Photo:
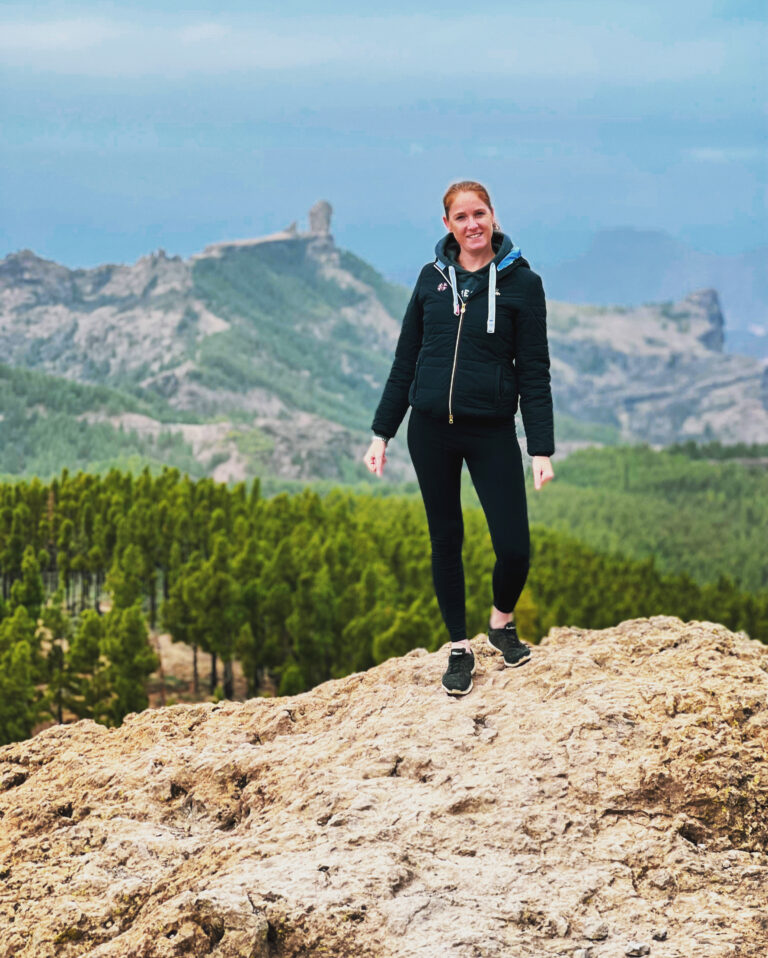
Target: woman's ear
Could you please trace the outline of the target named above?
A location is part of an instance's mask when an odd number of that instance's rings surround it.
[[[444,217],[442,219],[446,229],[449,232],[451,232],[450,225],[449,227],[449,222],[446,216],[442,216]]]

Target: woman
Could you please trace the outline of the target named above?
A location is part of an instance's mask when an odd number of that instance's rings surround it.
[[[475,660],[466,633],[464,576],[461,553],[463,534],[460,488],[461,464],[465,461],[487,519],[496,558],[492,579],[493,597],[487,639],[501,653],[507,666],[520,666],[530,659],[530,648],[517,638],[513,612],[528,574],[530,547],[522,460],[513,420],[519,401],[537,490],[554,476],[550,460],[554,447],[545,300],[541,280],[508,237],[498,229],[488,191],[479,183],[465,181],[453,184],[444,195],[444,224],[449,233],[436,246],[436,259],[422,268],[404,317],[392,367],[372,424],[374,437],[364,459],[370,471],[381,476],[386,457],[385,450],[411,404],[407,440],[426,510],[432,550],[432,575],[438,603],[451,640],[449,663],[441,683],[449,695],[465,695],[472,689]]]

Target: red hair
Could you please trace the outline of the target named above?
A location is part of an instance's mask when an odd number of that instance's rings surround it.
[[[445,193],[443,199],[443,204],[446,218],[448,218],[450,207],[456,195],[463,192],[475,192],[492,211],[493,207],[488,190],[481,183],[474,181],[460,181],[451,184]],[[494,221],[494,229],[499,229],[498,224]]]
[[[493,208],[489,193],[483,185],[475,181],[462,181],[451,184],[443,197],[443,204],[446,217],[449,217],[449,209],[454,197],[459,193],[464,192],[474,192],[478,194],[489,209]]]

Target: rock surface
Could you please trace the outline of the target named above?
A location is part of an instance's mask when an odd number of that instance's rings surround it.
[[[297,696],[146,710],[111,731],[88,721],[46,730],[31,740],[0,748],[0,952],[3,956],[111,958],[169,956],[430,956],[543,958],[579,955],[609,958],[647,944],[651,958],[763,958],[768,950],[768,649],[719,625],[654,616],[595,632],[562,627],[551,631],[523,669],[504,669],[481,635],[473,640],[478,666],[472,694],[454,701],[438,687],[447,655],[419,650]]]

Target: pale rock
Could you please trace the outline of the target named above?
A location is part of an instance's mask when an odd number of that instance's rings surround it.
[[[548,918],[543,927],[544,932],[554,937],[564,937],[568,934],[569,928],[569,921],[564,915],[553,915]]]
[[[447,648],[431,655],[421,650],[290,698],[173,706],[129,716],[120,728],[108,729],[88,721],[46,729],[33,739],[0,748],[0,954],[21,958],[169,958],[189,955],[216,958],[450,958],[610,958],[653,940],[656,957],[766,958],[765,900],[768,893],[768,778],[759,771],[768,756],[768,649],[717,624],[658,617],[628,621],[606,630],[552,629],[523,669],[506,671],[481,637],[473,639],[477,665],[473,693],[457,702],[439,691]]]
[[[598,920],[593,920],[586,923],[583,928],[583,934],[588,940],[597,941],[605,940],[609,935],[609,927],[604,921]]]

